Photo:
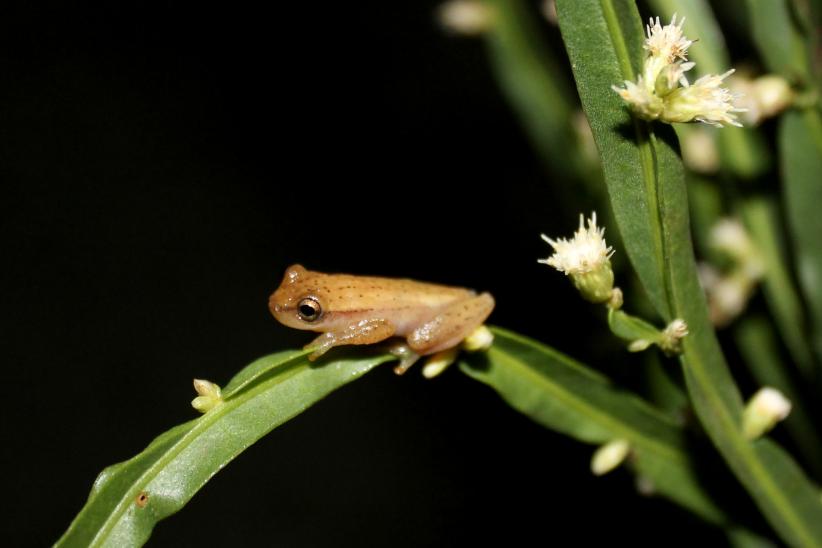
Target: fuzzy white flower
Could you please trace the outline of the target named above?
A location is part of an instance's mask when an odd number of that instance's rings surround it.
[[[568,275],[589,273],[601,267],[613,254],[612,248],[607,245],[604,238],[605,227],[597,227],[596,220],[596,213],[593,212],[586,229],[584,215],[580,214],[580,224],[578,229],[570,240],[563,238],[556,240],[550,238],[544,234],[541,235],[542,239],[551,245],[555,253],[547,259],[540,259],[538,262],[551,266]]]
[[[658,118],[664,109],[664,100],[653,93],[653,89],[649,90],[646,86],[642,76],[639,76],[637,83],[625,80],[623,88],[613,85],[612,89],[621,96],[624,101],[628,104],[633,112],[639,117],[646,120],[653,120]]]
[[[669,25],[661,26],[659,17],[649,19],[649,25],[646,25],[647,36],[643,48],[649,51],[651,56],[662,58],[668,63],[672,63],[678,58],[684,61],[687,59],[687,50],[693,44],[693,40],[688,40],[683,34],[682,30],[685,20],[684,16],[677,24],[676,19],[676,14],[674,14]]]
[[[734,72],[731,70],[721,75],[705,75],[690,85],[685,73],[695,67],[695,63],[687,61],[687,51],[694,42],[683,35],[682,29],[684,18],[677,23],[675,14],[668,25],[661,25],[659,18],[652,19],[646,27],[647,33],[644,48],[647,52],[642,72],[635,83],[626,81],[623,88],[612,86],[636,116],[645,120],[660,120],[667,123],[682,122],[701,122],[719,127],[725,124],[741,126],[735,113],[746,111],[733,103],[739,97],[721,85],[725,78]]]
[[[668,122],[685,122],[698,121],[721,128],[725,124],[743,127],[737,119],[736,113],[745,112],[746,109],[737,107],[734,103],[737,96],[728,89],[721,87],[724,79],[733,73],[734,68],[721,75],[706,75],[698,79],[692,84],[677,88],[668,95],[665,102],[665,108],[660,118]]]
[[[689,333],[688,327],[686,323],[683,319],[677,318],[670,322],[661,333],[661,338],[657,345],[667,354],[678,354],[682,352],[682,341]]]
[[[643,69],[644,78],[647,86],[655,86],[658,76],[666,66],[674,65],[677,60],[687,61],[687,51],[693,41],[686,38],[682,33],[682,27],[685,17],[677,25],[675,13],[670,24],[662,26],[658,17],[650,20],[650,25],[646,25],[647,37],[643,47],[648,52]],[[683,69],[688,71],[690,67]]]
[[[570,240],[563,238],[555,240],[543,234],[542,238],[554,248],[554,254],[546,259],[541,259],[537,262],[551,266],[571,277],[572,281],[584,298],[592,302],[601,303],[611,301],[615,290],[613,286],[614,277],[610,262],[613,251],[606,243],[604,237],[604,227],[597,227],[595,211],[588,220],[586,229],[584,216],[580,214],[580,224],[578,229]]]

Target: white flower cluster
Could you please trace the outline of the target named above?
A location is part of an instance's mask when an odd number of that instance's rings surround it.
[[[614,250],[604,242],[604,227],[598,227],[596,223],[596,212],[588,220],[586,229],[584,217],[581,213],[579,227],[571,239],[561,238],[555,240],[543,234],[542,239],[552,246],[554,252],[551,257],[537,261],[550,266],[569,276],[584,298],[592,302],[599,303],[609,302],[612,307],[619,308],[622,303],[621,292],[613,286],[614,278],[610,260]]]
[[[642,75],[638,77],[636,82],[625,81],[623,88],[612,86],[613,90],[619,94],[636,116],[646,120],[658,120],[669,123],[680,122],[701,122],[719,127],[725,124],[740,126],[736,114],[745,110],[734,106],[735,95],[723,86],[723,80],[733,73],[733,68],[721,75],[705,75],[691,84],[684,74],[695,66],[694,62],[687,61],[687,50],[694,43],[682,34],[683,17],[678,23],[674,14],[669,25],[662,26],[658,17],[651,20],[648,26],[644,48],[648,53],[644,62]]]
[[[568,275],[589,273],[600,268],[613,254],[612,248],[606,244],[604,237],[605,228],[597,226],[595,211],[589,220],[586,229],[584,215],[580,214],[580,226],[571,239],[561,238],[554,240],[543,234],[542,239],[551,245],[555,253],[549,258],[537,261],[551,266]]]

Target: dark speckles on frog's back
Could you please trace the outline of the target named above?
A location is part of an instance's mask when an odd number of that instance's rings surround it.
[[[438,308],[475,293],[467,289],[420,282],[408,279],[399,279],[341,274],[328,274],[306,270],[300,264],[289,268],[280,287],[272,297],[272,306],[288,307],[293,305],[302,298],[312,296],[319,300],[327,312],[340,312],[385,308],[398,309],[426,307]]]

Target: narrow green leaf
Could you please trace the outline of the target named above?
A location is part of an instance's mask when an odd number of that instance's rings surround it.
[[[394,359],[390,356],[344,357],[315,364],[309,363],[304,351],[288,351],[271,355],[256,361],[243,370],[227,385],[223,402],[199,418],[178,426],[159,436],[141,453],[129,460],[106,468],[96,480],[86,504],[56,545],[60,547],[140,546],[148,539],[156,523],[181,509],[208,480],[241,452],[274,428],[297,415],[333,391],[365,374],[379,364]]]
[[[551,49],[543,38],[537,23],[529,12],[529,5],[522,0],[486,0],[494,14],[492,27],[485,33],[491,65],[501,88],[530,139],[540,158],[550,166],[551,171],[573,176],[577,176],[582,168],[580,154],[572,131],[571,118],[575,107],[572,86],[563,76],[563,72]]]
[[[703,258],[715,264],[719,264],[721,257],[710,244],[710,237],[711,231],[715,225],[724,215],[724,208],[722,194],[720,189],[716,182],[689,173],[686,179],[689,206],[691,213],[691,226],[695,247]]]
[[[656,188],[653,183],[656,161],[645,124],[636,121],[623,106],[622,101],[610,87],[626,80],[634,80],[641,63],[639,54],[642,50],[643,30],[638,18],[626,16],[625,9],[615,10],[612,2],[568,2],[568,9],[574,11],[575,22],[563,24],[563,1],[558,1],[561,31],[566,42],[582,103],[589,120],[602,161],[604,173],[613,211],[629,257],[653,305],[662,317],[671,317],[666,294],[660,221],[656,211]],[[569,41],[581,44],[571,50]],[[585,78],[580,78],[580,71],[585,71]]]
[[[819,209],[822,199],[822,185],[819,178],[822,173],[822,117],[817,109],[809,109],[802,111],[791,111],[784,114],[780,121],[778,140],[783,178],[783,194],[786,207],[788,224],[795,249],[799,281],[804,293],[810,317],[812,342],[818,357],[822,359],[822,219]]]
[[[671,128],[660,124],[652,126],[633,120],[626,124],[624,109],[621,118],[613,112],[621,108],[609,86],[624,80],[634,80],[634,66],[640,63],[643,56],[641,45],[632,47],[642,36],[636,5],[628,0],[557,0],[561,29],[585,110],[591,122],[604,164],[604,171],[611,201],[633,265],[656,307],[667,322],[677,316],[687,322],[690,333],[683,341],[683,363],[687,387],[699,419],[736,476],[749,492],[771,524],[788,543],[798,546],[822,545],[822,505],[817,491],[786,452],[765,438],[752,443],[743,437],[740,428],[742,399],[725,362],[709,320],[704,295],[697,279],[689,228],[687,197],[682,169]]]
[[[650,401],[658,408],[664,411],[678,422],[683,422],[690,404],[687,396],[681,383],[677,382],[674,377],[678,371],[672,371],[669,362],[663,362],[661,354],[657,352],[644,352],[643,357],[645,373],[646,392]]]
[[[763,291],[779,332],[797,366],[808,379],[814,376],[814,363],[808,338],[806,320],[799,295],[791,278],[788,254],[785,242],[781,235],[782,231],[778,207],[773,198],[761,196],[744,200],[740,202],[740,213],[761,255],[765,268]]]
[[[795,383],[782,364],[771,327],[765,319],[759,316],[749,316],[741,319],[735,327],[734,334],[737,345],[757,383],[761,386],[769,386],[779,389],[792,403],[791,412],[784,424],[811,469],[818,477],[822,477],[822,448],[813,423],[804,406]]]
[[[748,14],[754,41],[768,70],[781,75],[794,82],[811,83],[811,73],[809,60],[810,56],[806,40],[796,22],[788,0],[747,0]]]
[[[495,344],[485,353],[470,355],[460,366],[463,372],[495,389],[507,403],[540,424],[587,443],[602,444],[617,439],[629,440],[634,454],[637,472],[650,479],[659,493],[715,524],[727,525],[728,517],[715,503],[698,478],[692,466],[684,432],[675,422],[634,395],[614,387],[606,378],[545,345],[505,330],[494,328]]]

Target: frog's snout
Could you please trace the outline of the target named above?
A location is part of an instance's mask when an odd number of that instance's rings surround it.
[[[281,314],[284,309],[284,306],[278,302],[277,296],[276,292],[270,296],[268,306],[269,304],[269,309],[273,315]]]

